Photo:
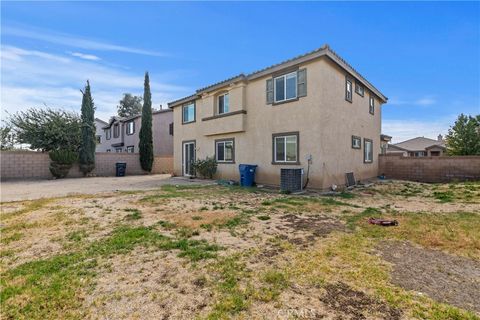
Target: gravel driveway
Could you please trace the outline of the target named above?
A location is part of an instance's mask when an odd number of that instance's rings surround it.
[[[77,178],[53,180],[44,180],[2,181],[0,189],[1,191],[1,201],[4,202],[36,199],[46,197],[58,197],[76,194],[93,194],[101,192],[109,192],[121,190],[143,190],[154,189],[166,184],[209,184],[213,181],[191,180],[180,177],[173,178],[168,174],[160,174],[158,175],[149,175],[116,177],[103,177]]]

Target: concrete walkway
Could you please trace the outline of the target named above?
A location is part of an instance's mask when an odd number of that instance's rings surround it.
[[[30,180],[2,181],[0,186],[1,202],[28,200],[36,199],[46,197],[59,197],[77,194],[94,194],[102,192],[107,192],[133,190],[144,190],[155,189],[167,184],[179,185],[198,184],[212,184],[212,180],[192,180],[180,177],[171,178],[169,174],[161,174],[157,175],[149,175],[116,177],[103,177],[77,178],[53,180]]]

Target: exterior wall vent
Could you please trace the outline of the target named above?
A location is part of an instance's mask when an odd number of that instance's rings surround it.
[[[304,172],[303,168],[297,168],[293,169],[289,168],[282,168],[281,171],[281,180],[280,185],[282,191],[295,192],[301,192],[303,189],[303,180]]]

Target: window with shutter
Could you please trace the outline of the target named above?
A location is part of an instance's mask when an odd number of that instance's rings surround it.
[[[297,86],[298,86],[297,90],[298,94],[298,97],[303,97],[307,95],[307,73],[306,75],[307,70],[305,68],[303,69],[298,70],[297,74],[299,75],[297,77],[298,81]]]
[[[375,110],[374,102],[374,98],[375,97],[371,96],[369,98],[369,113],[373,115],[374,115],[374,108]]]
[[[345,99],[350,102],[352,102],[352,80],[350,78],[346,77],[345,92]]]
[[[267,79],[266,82],[266,100],[267,104],[272,104],[274,99],[274,98],[273,79]]]

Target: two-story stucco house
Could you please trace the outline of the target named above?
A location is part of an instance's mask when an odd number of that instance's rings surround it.
[[[103,123],[100,129],[97,124],[97,145],[96,152],[121,152],[138,153],[139,143],[139,134],[141,126],[141,115],[127,117],[112,117],[108,123],[98,120],[99,124]],[[152,129],[154,149],[154,155],[163,156],[173,156],[173,113],[171,109],[164,109],[158,110],[152,112]]]
[[[198,90],[193,95],[168,103],[174,111],[175,134],[174,139],[174,174],[187,176],[192,174],[191,162],[196,159],[214,156],[218,162],[217,178],[239,180],[238,164],[244,163],[257,165],[256,183],[280,185],[280,168],[303,168],[306,175],[308,169],[309,187],[326,188],[334,184],[345,185],[345,173],[354,172],[356,179],[365,179],[378,176],[378,155],[380,151],[381,117],[381,105],[388,101],[385,96],[326,45],[314,51],[246,75],[242,74]]]

